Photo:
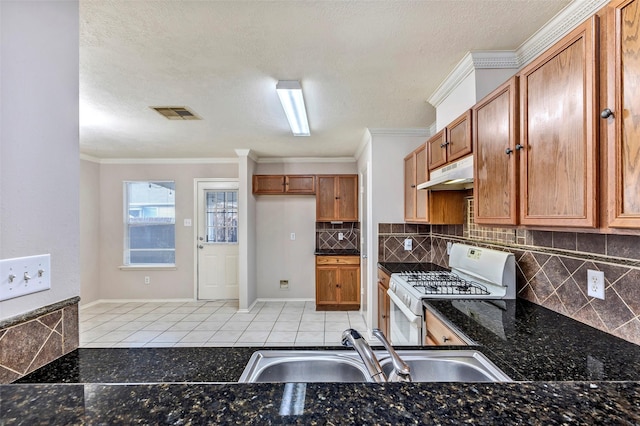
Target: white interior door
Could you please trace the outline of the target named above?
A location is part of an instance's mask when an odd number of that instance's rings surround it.
[[[238,299],[239,290],[238,273],[238,182],[212,182],[202,181],[197,183],[198,204],[197,221],[197,254],[197,287],[198,299],[208,300],[227,299]]]

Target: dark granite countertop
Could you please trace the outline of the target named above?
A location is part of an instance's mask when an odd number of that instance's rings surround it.
[[[360,256],[360,251],[355,249],[316,249],[314,253],[317,256]]]
[[[640,347],[523,300],[494,303],[482,321],[486,308],[467,302],[439,300],[427,302],[478,344],[477,348],[517,382],[509,383],[360,383],[256,384],[222,383],[237,381],[252,353],[259,348],[169,348],[79,349],[11,384],[0,386],[0,424],[247,424],[452,424],[471,423],[476,425],[533,424],[640,424]],[[397,272],[395,264],[386,264],[388,273]]]
[[[384,262],[380,262],[377,266],[388,274],[398,273],[406,271],[432,271],[436,270],[438,271],[447,269],[432,263],[402,263]]]

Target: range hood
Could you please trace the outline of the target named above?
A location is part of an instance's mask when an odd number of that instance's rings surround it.
[[[417,186],[418,191],[426,189],[433,190],[463,190],[472,188],[474,176],[473,167],[473,154],[456,162],[444,166],[431,172],[429,181],[422,183]]]

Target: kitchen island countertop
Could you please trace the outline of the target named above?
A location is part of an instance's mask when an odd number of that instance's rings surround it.
[[[353,383],[247,384],[229,383],[237,380],[252,353],[260,348],[170,348],[78,349],[12,384],[0,386],[0,424],[213,424],[452,424],[471,423],[477,425],[532,424],[640,424],[640,347],[524,300],[510,301],[514,319],[499,330],[488,331],[449,300],[428,302],[478,344],[477,348],[516,381],[511,383]]]

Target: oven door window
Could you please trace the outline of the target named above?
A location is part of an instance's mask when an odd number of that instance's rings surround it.
[[[422,345],[422,319],[419,317],[408,318],[403,311],[401,307],[392,301],[390,308],[390,340],[393,345]]]

